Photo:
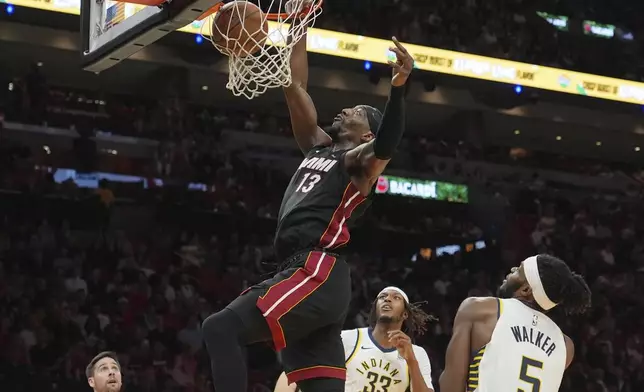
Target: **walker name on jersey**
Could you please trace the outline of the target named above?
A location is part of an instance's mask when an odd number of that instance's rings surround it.
[[[401,378],[395,378],[400,375],[400,371],[396,367],[395,365],[392,365],[390,361],[384,360],[381,358],[370,358],[372,359],[361,362],[356,368],[356,371],[362,375],[368,375],[369,372],[373,372],[379,369],[387,373],[388,377],[392,380],[394,385],[401,383],[402,382]]]
[[[512,326],[511,330],[516,342],[521,343],[529,343],[539,348],[546,353],[549,358],[555,350],[556,346],[550,337],[539,331],[532,328],[527,327],[523,326]]]
[[[299,169],[305,168],[314,170],[322,172],[327,172],[336,165],[338,161],[334,159],[330,159],[318,157],[314,157],[310,158],[305,158],[299,167]]]

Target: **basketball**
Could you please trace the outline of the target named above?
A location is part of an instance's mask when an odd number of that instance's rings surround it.
[[[234,1],[223,6],[213,19],[212,26],[212,41],[224,54],[240,57],[244,57],[258,52],[263,46],[266,40],[268,32],[268,24],[260,8],[254,4],[246,1]]]

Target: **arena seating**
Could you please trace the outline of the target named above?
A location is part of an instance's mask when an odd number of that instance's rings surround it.
[[[644,12],[641,2],[633,0],[620,3],[619,7],[600,1],[589,1],[582,4],[576,1],[549,1],[537,2],[526,0],[518,0],[510,2],[499,1],[461,0],[455,1],[443,0],[430,2],[410,0],[389,1],[365,0],[348,2],[341,0],[325,0],[325,17],[320,19],[320,26],[328,29],[389,39],[393,34],[407,42],[433,47],[573,70],[641,81],[643,77],[642,47],[641,43],[644,38],[638,17]],[[581,28],[583,19],[605,24],[612,24],[633,34],[635,42],[584,36]],[[558,31],[536,15],[537,10],[565,16],[579,23],[577,33]]]
[[[8,391],[58,390],[87,391],[83,368],[95,353],[104,349],[116,349],[122,362],[128,391],[210,391],[207,359],[200,343],[199,321],[275,269],[270,245],[276,210],[286,179],[283,173],[252,164],[219,147],[227,129],[257,133],[258,122],[265,121],[273,135],[290,136],[284,119],[259,119],[245,113],[213,112],[175,100],[155,106],[137,99],[116,106],[109,97],[94,97],[90,93],[50,89],[47,98],[5,103],[6,121],[82,130],[94,128],[164,141],[155,160],[120,168],[125,172],[182,180],[179,185],[145,189],[139,184],[104,184],[96,189],[80,189],[73,182],[55,183],[49,168],[75,167],[76,161],[55,160],[44,150],[36,150],[2,137],[0,147],[0,346],[0,380]],[[523,257],[542,251],[561,256],[586,278],[593,291],[593,310],[583,318],[556,318],[577,344],[577,358],[565,378],[561,391],[636,392],[644,380],[644,320],[641,314],[644,295],[644,258],[642,206],[636,191],[634,201],[593,197],[571,199],[543,185],[506,193],[505,188],[487,187],[490,197],[506,198],[504,221],[497,228],[477,227],[473,210],[438,202],[407,206],[407,200],[390,199],[375,208],[371,221],[374,231],[358,230],[350,258],[353,270],[354,299],[347,327],[365,326],[365,312],[376,293],[387,284],[402,285],[414,301],[428,301],[422,306],[440,319],[417,342],[428,350],[437,381],[458,303],[469,295],[492,295],[502,276]],[[443,238],[447,242],[485,240],[486,248],[469,252],[416,254],[392,240],[387,254],[359,239],[381,231],[406,237],[410,229],[423,237]],[[280,369],[270,348],[261,345],[253,348],[251,358],[251,388],[255,391],[270,391]],[[478,157],[516,166],[505,154],[491,155],[466,146],[435,141],[427,142],[417,155]],[[545,158],[532,165],[559,163],[570,172],[613,173],[624,167],[579,168],[570,157],[557,162]],[[196,179],[213,185],[214,192],[189,192],[184,185]],[[408,170],[427,170],[412,160]],[[427,215],[413,216],[422,207]],[[43,89],[24,89],[26,95]]]

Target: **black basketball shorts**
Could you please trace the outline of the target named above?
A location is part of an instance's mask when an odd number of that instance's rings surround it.
[[[337,256],[321,251],[315,250],[297,255],[288,268],[280,272],[273,277],[247,289],[240,297],[228,306],[246,323],[257,319],[257,309],[260,310],[269,327],[274,347],[278,352],[290,384],[291,383],[314,378],[335,378],[344,380],[346,376],[345,361],[341,333],[349,307],[351,296],[350,268],[345,261]],[[251,301],[255,303],[255,307],[249,306]]]

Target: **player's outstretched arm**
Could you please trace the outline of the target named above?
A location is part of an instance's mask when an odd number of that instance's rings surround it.
[[[285,373],[282,373],[278,379],[275,388],[274,392],[296,392],[297,390],[297,385],[294,383],[289,385],[288,382],[287,378]]]
[[[432,380],[432,369],[430,360],[425,350],[420,347],[416,347],[414,351],[418,351],[416,355],[417,360],[417,364],[410,364],[409,368],[411,379],[411,392],[434,392]]]
[[[345,156],[345,163],[354,176],[358,180],[356,186],[365,195],[369,193],[371,188],[385,168],[398,147],[405,129],[405,85],[410,74],[413,69],[414,62],[413,58],[397,39],[392,37],[394,45],[390,50],[396,54],[397,62],[388,62],[393,70],[390,94],[383,115],[382,121],[373,140],[350,151]]]
[[[439,379],[440,388],[441,392],[462,392],[467,389],[467,377],[471,351],[471,335],[474,323],[479,317],[482,298],[471,297],[466,299],[461,303],[454,320],[452,332],[452,336],[447,348],[445,362],[445,367]]]
[[[393,343],[399,354],[407,363],[410,379],[410,388],[411,392],[434,392],[431,375],[431,364],[428,356],[425,350],[418,346],[414,346],[411,342],[411,338],[400,330],[388,331],[389,341]]]
[[[329,135],[324,132],[318,125],[318,118],[316,109],[312,100],[307,91],[308,75],[308,57],[306,45],[307,39],[306,32],[294,46],[290,59],[290,63],[292,78],[292,84],[288,87],[284,88],[285,95],[290,114],[291,124],[296,141],[301,150],[305,154],[315,146],[330,145],[332,141]]]

